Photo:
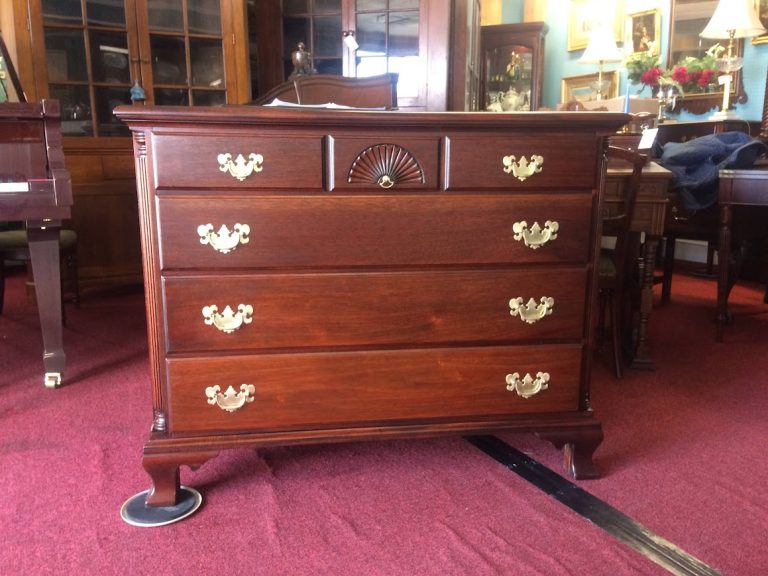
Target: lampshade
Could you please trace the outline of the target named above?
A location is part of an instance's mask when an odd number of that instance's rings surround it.
[[[700,37],[716,39],[753,37],[760,35],[766,31],[762,25],[755,11],[752,0],[720,0],[713,15],[704,30],[700,33]]]
[[[587,48],[582,56],[578,61],[581,63],[598,63],[621,62],[623,59],[622,54],[618,48],[614,37],[612,29],[605,26],[601,26],[592,30]]]

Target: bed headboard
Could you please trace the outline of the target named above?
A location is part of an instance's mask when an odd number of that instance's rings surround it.
[[[277,86],[251,103],[257,105],[265,105],[276,99],[294,104],[313,105],[330,103],[357,108],[374,108],[397,109],[397,89],[398,73],[388,73],[383,75],[361,78],[353,78],[335,75],[316,74],[296,77]]]

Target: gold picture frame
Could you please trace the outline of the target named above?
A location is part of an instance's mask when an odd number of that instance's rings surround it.
[[[599,74],[595,73],[566,77],[561,79],[561,103],[566,103],[572,101],[587,102],[596,100],[597,95],[592,86],[593,83],[597,82]],[[605,99],[616,98],[619,94],[619,70],[603,72],[603,81],[608,81],[609,85],[607,90],[604,94]]]
[[[594,0],[570,0],[569,5],[569,12],[567,42],[567,50],[572,51],[584,49],[588,46],[590,32],[593,25],[594,12],[593,8],[595,3]],[[613,29],[616,42],[621,44],[623,41],[624,14],[618,3],[615,3],[614,14]]]
[[[754,0],[754,4],[756,12],[760,21],[765,28],[768,29],[768,0]],[[752,44],[768,44],[768,33],[752,38]]]
[[[657,55],[661,53],[661,17],[659,8],[635,13],[629,15],[631,25],[631,29],[633,53],[645,52],[649,51]]]

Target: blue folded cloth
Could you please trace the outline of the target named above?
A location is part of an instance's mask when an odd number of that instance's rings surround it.
[[[659,163],[673,173],[672,189],[680,194],[684,208],[694,210],[706,208],[716,203],[718,199],[718,170],[723,169],[742,169],[752,167],[756,159],[768,150],[768,146],[760,140],[742,132],[733,131],[702,136],[682,143],[670,142],[656,150]]]

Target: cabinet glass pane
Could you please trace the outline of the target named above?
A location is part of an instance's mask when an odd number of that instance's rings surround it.
[[[306,14],[309,10],[309,0],[283,0],[283,14]]]
[[[82,24],[82,13],[80,0],[42,0],[41,4],[42,10],[43,20],[45,24],[63,23],[72,24]]]
[[[89,106],[90,96],[87,86],[58,85],[53,83],[49,88],[50,97],[59,100],[61,108],[62,128],[62,134],[76,136],[93,135],[93,129],[91,119],[91,111]]]
[[[418,12],[391,12],[389,16],[390,23],[388,37],[389,42],[388,51],[391,56],[418,56],[419,52],[419,16]]]
[[[359,13],[361,11],[382,10],[387,10],[387,0],[357,0],[356,5],[356,9]]]
[[[310,22],[308,18],[296,17],[283,19],[284,58],[290,59],[291,52],[295,50],[299,42],[304,43],[310,50]]]
[[[99,82],[122,83],[126,84],[130,83],[130,69],[126,33],[91,32],[90,40],[91,58],[93,81]]]
[[[356,55],[364,57],[378,54],[382,55],[386,53],[386,13],[373,13],[369,14],[357,14],[356,37],[359,47]]]
[[[327,59],[315,61],[315,67],[318,73],[324,74],[343,75],[343,62],[341,58],[337,58],[335,59]]]
[[[336,13],[340,14],[341,10],[341,0],[315,0],[314,7],[314,13]]]
[[[220,87],[224,85],[224,78],[223,57],[221,41],[217,40],[210,40],[190,39],[190,48],[192,75],[192,84],[198,86],[202,86]]]
[[[181,105],[185,106],[189,105],[189,99],[187,90],[183,89],[167,89],[156,89],[154,92],[154,102],[158,105]]]
[[[182,0],[153,0],[148,3],[148,19],[150,30],[155,31],[183,32],[183,15]]]
[[[74,81],[88,82],[88,77],[86,63],[84,38],[82,30],[46,29],[45,34],[46,58],[49,82]]]
[[[220,106],[226,104],[226,94],[222,91],[211,91],[193,90],[193,104],[196,106]]]
[[[317,59],[323,57],[340,57],[342,46],[342,29],[341,18],[338,16],[325,16],[314,18],[314,38],[312,46],[316,66],[318,63]]]
[[[124,28],[126,22],[125,17],[124,0],[86,0],[86,10],[88,23],[92,25],[118,26]]]
[[[212,0],[188,0],[188,21],[189,31],[193,33],[213,34],[217,35],[221,35],[221,17],[220,2]]]
[[[152,59],[153,78],[155,83],[160,84],[187,84],[185,50],[185,46],[184,39],[179,37],[159,36],[151,35],[150,40]]]
[[[419,0],[390,0],[389,6],[390,10],[419,10]]]
[[[95,88],[96,115],[96,120],[98,124],[98,132],[100,136],[126,136],[130,134],[128,127],[122,122],[115,118],[113,114],[113,109],[117,106],[125,104],[131,104],[129,92],[123,88]]]

